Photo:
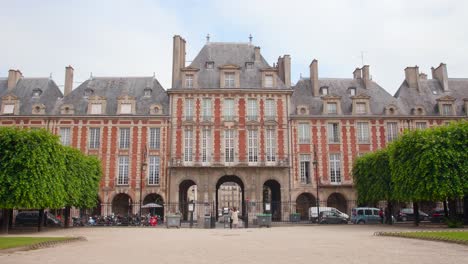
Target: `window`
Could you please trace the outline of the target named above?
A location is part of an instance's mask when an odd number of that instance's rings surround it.
[[[329,143],[339,143],[340,141],[339,124],[337,123],[329,123],[328,126],[328,139]]]
[[[248,120],[252,121],[256,121],[257,119],[257,100],[255,99],[248,99],[247,117]]]
[[[321,89],[321,94],[324,95],[328,95],[328,87],[321,87],[320,91]]]
[[[273,129],[267,129],[266,132],[266,161],[269,162],[275,162],[276,160],[276,139],[275,130]]]
[[[120,113],[123,114],[131,114],[132,112],[132,104],[128,103],[122,103],[120,106]]]
[[[191,162],[193,159],[192,155],[193,149],[193,131],[191,130],[186,129],[185,132],[185,141],[184,148],[185,146],[184,153],[184,161],[187,162]]]
[[[327,113],[330,114],[337,114],[337,103],[327,103]]]
[[[150,128],[150,132],[149,137],[150,135],[149,142],[149,148],[153,150],[159,150],[160,148],[160,128]]]
[[[186,120],[193,120],[193,99],[189,98],[190,99],[185,99],[185,116]]]
[[[340,158],[340,154],[330,154],[330,165],[329,163],[330,169],[330,177],[331,183],[340,183],[341,181],[341,171]]]
[[[234,118],[234,99],[224,99],[223,111],[224,119],[224,120],[229,121],[233,120]]]
[[[84,94],[85,97],[88,97],[92,95],[94,91],[92,89],[88,88],[86,88]]]
[[[265,87],[268,88],[272,88],[273,86],[273,75],[265,75]]]
[[[234,162],[234,130],[230,129],[224,131],[225,150],[225,162]]]
[[[298,126],[299,139],[299,143],[302,144],[306,144],[310,143],[310,125],[306,123],[300,123]]]
[[[265,102],[265,118],[268,120],[274,120],[276,115],[276,107],[275,100],[271,99],[267,99]]]
[[[214,69],[214,62],[210,61],[206,63],[206,68],[209,69]]]
[[[246,64],[246,69],[253,69],[254,63],[252,62],[246,62],[245,66]]]
[[[207,129],[203,129],[205,130],[202,130],[202,162],[210,162],[211,160],[211,131]]]
[[[258,162],[258,135],[257,130],[248,130],[248,161],[251,162]]]
[[[366,103],[356,103],[356,113],[359,114],[365,114],[367,112],[366,109]]]
[[[426,122],[416,122],[416,129],[422,129],[420,130],[425,129],[426,129],[427,125]]]
[[[144,91],[144,96],[146,97],[150,97],[152,93],[152,89],[148,88],[145,88]]]
[[[160,160],[159,156],[149,156],[149,171],[148,184],[151,185],[158,185],[160,182]]]
[[[92,149],[99,148],[100,146],[100,128],[90,128],[89,137],[89,148]]]
[[[185,82],[186,88],[193,88],[193,77],[195,77],[191,74],[187,74],[186,77]]]
[[[369,124],[366,122],[357,122],[357,133],[358,143],[369,143]]]
[[[351,96],[355,96],[356,94],[356,88],[352,87],[350,89],[349,87],[350,94]]]
[[[14,112],[15,105],[13,104],[5,104],[4,106],[3,113],[6,114],[13,114]]]
[[[388,122],[387,125],[387,140],[388,142],[392,142],[394,140],[398,137],[398,133],[397,122]]]
[[[452,105],[450,104],[443,104],[442,107],[442,114],[445,115],[452,115]]]
[[[300,155],[300,179],[301,183],[306,184],[310,183],[310,155]]]
[[[101,114],[102,112],[102,104],[98,103],[100,104],[91,104],[91,114]]]
[[[43,92],[39,89],[34,89],[33,92],[33,97],[39,97],[41,94]]]
[[[117,184],[120,185],[128,185],[129,175],[129,157],[127,156],[119,156],[119,167],[118,180]]]
[[[235,73],[231,72],[227,72],[229,73],[225,73],[225,88],[234,88],[235,86]]]
[[[120,128],[120,138],[119,147],[122,149],[127,149],[129,148],[130,138],[130,128]]]
[[[204,98],[202,101],[202,119],[205,121],[210,121],[211,119],[212,112],[211,99],[207,98]]]
[[[69,146],[70,144],[70,133],[71,129],[69,128],[60,128],[60,138],[61,144],[65,146]]]

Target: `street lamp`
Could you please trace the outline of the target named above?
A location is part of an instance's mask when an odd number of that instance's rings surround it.
[[[319,223],[319,212],[320,214],[319,208],[320,204],[319,197],[319,183],[318,166],[317,155],[315,145],[314,146],[314,157],[313,164],[315,172],[316,182],[316,192],[317,216],[317,223]]]
[[[139,205],[140,205],[139,215],[140,220],[141,220],[142,202],[142,197],[143,181],[145,173],[147,166],[147,160],[146,162],[147,156],[147,154],[146,145],[143,152],[143,157],[141,165],[140,178],[140,188]]]

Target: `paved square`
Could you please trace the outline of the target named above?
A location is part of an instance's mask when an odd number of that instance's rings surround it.
[[[373,236],[374,231],[407,230],[394,227],[342,225],[344,226],[307,226],[239,229],[235,230],[223,229],[206,230],[202,229],[127,228],[77,228],[66,230],[60,230],[37,234],[39,236],[85,236],[89,241],[71,243],[50,248],[5,254],[0,254],[0,264],[12,263],[18,264],[41,263],[53,264],[94,263],[128,264],[147,263],[221,263],[225,264],[268,263],[397,263],[465,263],[468,258],[468,247],[454,244],[398,238]]]

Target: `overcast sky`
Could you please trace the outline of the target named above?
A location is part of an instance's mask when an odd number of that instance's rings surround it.
[[[248,35],[252,34],[254,44],[261,47],[262,54],[272,65],[280,55],[290,54],[292,59],[292,80],[294,84],[302,76],[309,77],[309,65],[313,58],[319,59],[319,77],[350,78],[354,69],[363,65],[360,54],[364,54],[364,64],[369,64],[372,78],[393,95],[404,79],[404,67],[417,65],[430,76],[430,66],[438,66],[440,62],[447,63],[449,77],[468,77],[468,1],[442,0],[401,0],[377,1],[373,0],[279,1],[229,0],[156,1],[90,0],[71,1],[61,0],[0,0],[1,11],[0,20],[0,77],[7,77],[9,68],[20,69],[25,77],[52,77],[59,85],[63,85],[65,65],[72,65],[75,70],[75,86],[89,78],[92,71],[93,76],[152,76],[154,72],[156,77],[166,89],[170,88],[172,60],[172,36],[178,34],[187,40],[187,60],[191,61],[206,41],[205,37],[209,33],[213,42],[248,42]]]

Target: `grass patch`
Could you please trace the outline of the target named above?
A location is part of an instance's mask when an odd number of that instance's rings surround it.
[[[464,231],[454,231],[450,232],[414,232],[402,233],[403,235],[407,237],[418,238],[431,238],[449,240],[465,241],[468,242],[468,232]]]
[[[0,249],[5,249],[19,247],[27,246],[36,244],[44,242],[55,241],[61,241],[66,240],[71,238],[63,237],[0,237]]]

